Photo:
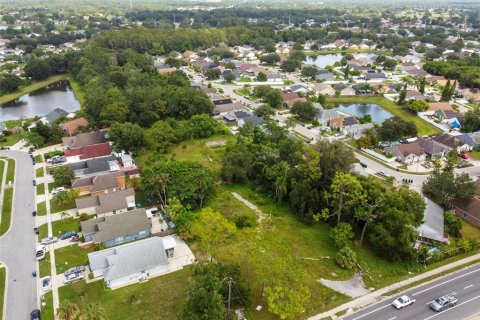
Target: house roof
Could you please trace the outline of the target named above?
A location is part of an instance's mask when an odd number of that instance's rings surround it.
[[[62,124],[62,128],[68,133],[66,134],[72,135],[74,132],[75,134],[76,129],[80,127],[84,127],[88,126],[89,123],[85,118],[81,117],[70,121],[68,121]]]
[[[249,115],[251,116],[244,117],[240,119],[244,124],[250,123],[254,125],[259,125],[263,123],[263,118],[253,115]]]
[[[308,88],[304,87],[306,86],[300,85],[294,85],[290,87],[290,90],[294,92],[301,90],[305,90],[308,91]]]
[[[452,149],[430,138],[425,138],[421,137],[416,141],[421,147],[424,152],[429,155],[433,155],[438,154],[445,151],[445,150],[449,150]]]
[[[320,119],[321,122],[326,122],[333,119],[339,118],[340,116],[338,113],[336,108],[332,108],[334,109],[326,109],[319,112],[317,118]]]
[[[422,149],[419,143],[415,142],[411,143],[405,144],[400,144],[396,146],[396,147],[401,154],[405,157],[411,154],[418,156],[425,154],[425,153]]]
[[[300,98],[300,96],[295,92],[289,92],[285,93],[280,94],[285,102]]]
[[[45,115],[45,119],[49,122],[47,123],[52,123],[59,118],[68,114],[69,113],[60,108],[57,108]]]
[[[132,187],[126,189],[99,195],[82,198],[78,198],[75,200],[77,209],[81,209],[93,207],[96,207],[96,213],[99,214],[123,209],[128,208],[128,204],[126,198],[128,196],[133,196],[135,193]]]
[[[344,117],[343,120],[343,126],[350,126],[354,125],[359,124],[358,120],[355,117],[351,116],[347,116],[349,117]]]
[[[365,73],[365,78],[368,79],[385,79],[386,77],[384,73],[367,73],[366,75]]]
[[[461,118],[462,115],[458,112],[454,110],[450,110],[446,109],[448,110],[440,110],[437,112],[441,112],[444,116],[445,119]]]
[[[425,222],[416,229],[420,234],[421,237],[431,239],[437,241],[444,242],[448,242],[448,238],[445,237],[444,230],[444,212],[442,208],[431,200],[425,197],[426,208],[424,214]]]
[[[78,134],[74,136],[68,137],[63,137],[62,140],[63,145],[68,148],[77,148],[89,145],[98,144],[106,142],[105,135],[104,137],[104,132],[100,131],[94,131],[96,132],[91,132]]]
[[[85,186],[92,186],[91,192],[95,192],[109,189],[117,187],[117,178],[126,176],[123,171],[115,171],[117,172],[108,173],[92,177],[81,178],[76,180],[72,183],[72,188],[77,188]]]
[[[85,146],[73,149],[69,149],[64,152],[65,157],[79,156],[81,160],[89,159],[98,157],[107,156],[111,154],[112,150],[110,144],[107,142],[99,144]]]
[[[446,110],[453,110],[451,104],[447,102],[436,102],[434,103],[429,103],[429,111]]]
[[[68,164],[71,169],[75,171],[75,170],[79,170],[81,169],[85,170],[85,174],[91,174],[99,172],[109,171],[110,167],[109,162],[114,161],[116,161],[116,157],[113,155],[110,156],[101,158],[93,159],[89,159],[85,161],[82,161]]]
[[[441,133],[441,134],[434,136],[432,139],[450,148],[456,148],[459,144],[460,140],[455,137],[450,135],[447,133]]]
[[[90,269],[93,271],[106,269],[103,275],[106,282],[116,279],[139,273],[143,271],[152,269],[156,267],[168,265],[168,260],[163,243],[162,238],[158,237],[152,237],[146,239],[99,251],[88,254]]]
[[[120,237],[135,234],[139,232],[149,230],[151,227],[151,222],[148,218],[145,209],[143,208],[119,214],[83,221],[81,223],[82,233],[87,234],[94,233],[93,239],[95,243],[100,243]]]

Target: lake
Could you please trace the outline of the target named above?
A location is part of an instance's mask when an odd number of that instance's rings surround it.
[[[394,116],[392,114],[376,104],[364,103],[355,103],[351,104],[335,104],[339,111],[358,117],[362,117],[368,114],[371,116],[373,122],[379,123],[383,123],[387,119],[388,119]]]
[[[36,116],[43,116],[57,108],[61,108],[68,112],[75,111],[80,109],[80,103],[76,98],[72,89],[68,81],[59,81],[48,86],[22,96],[17,100],[1,105],[0,114],[0,121],[13,120],[17,120],[23,118],[32,118]]]
[[[339,62],[342,58],[344,56],[340,53],[336,53],[338,54],[326,54],[314,56],[307,56],[306,60],[303,62],[306,64],[311,64],[315,65],[320,68],[324,68],[329,65],[333,65],[335,62]],[[375,59],[379,55],[372,53],[356,53],[358,54],[353,54],[354,58],[357,59],[366,58],[371,59]]]

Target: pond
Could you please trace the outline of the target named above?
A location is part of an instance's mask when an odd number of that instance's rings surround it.
[[[14,101],[1,105],[0,114],[0,121],[13,120],[17,120],[23,118],[32,118],[36,116],[43,116],[57,108],[61,108],[68,112],[75,111],[80,109],[80,104],[76,98],[72,89],[68,81],[59,81],[41,89],[26,94]]]
[[[394,116],[392,114],[376,104],[364,103],[354,103],[350,104],[335,104],[339,111],[358,117],[362,117],[368,114],[371,116],[373,122],[379,123],[383,123],[387,119],[388,119]]]
[[[342,59],[343,55],[339,53],[335,54],[326,54],[314,56],[307,56],[306,60],[303,62],[306,64],[311,64],[315,65],[320,68],[324,68],[329,65],[333,65],[335,62],[339,62]],[[376,59],[377,55],[373,53],[359,53],[357,54],[353,54],[354,58],[357,59],[365,58],[370,59]]]

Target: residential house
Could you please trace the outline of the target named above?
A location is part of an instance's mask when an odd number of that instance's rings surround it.
[[[305,94],[309,92],[309,89],[306,87],[302,85],[292,85],[286,90],[292,92]]]
[[[188,50],[184,52],[183,55],[184,58],[189,60],[193,60],[198,58],[198,56],[195,52]]]
[[[453,111],[453,109],[450,103],[446,102],[432,102],[430,103],[429,104],[429,108],[427,111],[435,113],[435,112],[440,110]]]
[[[331,85],[323,84],[325,83],[321,83],[315,85],[314,89],[316,93],[328,96],[332,96],[335,95],[335,90]]]
[[[178,69],[175,67],[171,67],[171,66],[167,64],[162,64],[164,65],[160,65],[156,66],[157,72],[160,74],[166,74],[175,72]]]
[[[460,120],[462,116],[458,111],[445,109],[441,109],[436,111],[435,110],[434,116],[441,121],[455,118]]]
[[[143,208],[119,214],[92,219],[81,222],[81,230],[86,242],[91,241],[95,244],[102,244],[109,247],[149,237],[152,226],[151,220],[148,217],[144,208]]]
[[[67,163],[72,163],[94,158],[105,157],[111,155],[112,149],[109,143],[105,141],[105,143],[83,146],[78,148],[65,150],[64,155]]]
[[[281,74],[277,73],[270,73],[268,74],[267,75],[267,81],[270,82],[279,83],[283,83],[283,80]]]
[[[330,121],[334,119],[340,118],[340,115],[338,113],[336,108],[328,109],[324,109],[319,103],[315,103],[314,106],[316,106],[318,110],[318,112],[316,116],[316,120],[320,123],[324,125],[329,125]]]
[[[367,82],[372,83],[377,83],[384,82],[386,79],[386,77],[384,73],[380,72],[376,73],[367,73],[364,78]]]
[[[68,115],[68,112],[60,108],[56,108],[37,121],[39,121],[46,125],[50,126],[51,125],[57,120]],[[33,122],[28,128],[29,130],[35,127],[37,122]]]
[[[416,142],[421,146],[421,147],[427,156],[433,159],[441,159],[447,156],[447,154],[453,149],[440,143],[430,138],[419,137]]]
[[[78,195],[83,195],[87,194],[96,195],[117,191],[126,188],[126,176],[125,172],[121,171],[114,172],[103,174],[95,176],[87,177],[76,179],[72,184],[72,189],[76,190],[80,194]]]
[[[84,161],[77,162],[68,164],[68,165],[73,171],[76,177],[85,177],[97,175],[120,170],[120,168],[117,159],[113,154],[111,156],[100,158],[91,159]]]
[[[234,80],[237,81],[241,79],[241,74],[239,72],[231,70],[232,69],[226,69],[221,73],[220,78],[221,80],[225,80],[226,75],[232,75],[234,76]]]
[[[413,142],[414,143],[402,144],[396,145],[391,147],[387,147],[384,149],[385,153],[390,153],[395,156],[398,161],[404,164],[411,164],[411,163],[424,161],[426,158],[426,154],[421,147],[419,143]]]
[[[300,101],[302,102],[307,100],[305,98],[301,97],[295,92],[289,92],[285,93],[281,93],[284,104],[287,108],[292,107],[295,102]]]
[[[263,123],[263,119],[264,118],[253,115],[249,115],[251,116],[244,117],[239,119],[238,121],[238,125],[240,128],[249,123],[255,126],[262,125]]]
[[[448,81],[445,77],[441,76],[427,76],[426,79],[426,83],[430,85],[439,85],[444,86],[446,85]]]
[[[132,187],[123,190],[82,198],[77,198],[75,201],[78,214],[84,213],[91,214],[95,214],[99,217],[122,213],[135,208],[136,207],[135,200],[135,193]]]
[[[338,95],[343,96],[352,96],[356,94],[355,89],[350,86],[343,83],[336,83],[338,84],[334,84],[333,87],[335,91],[335,93],[338,93]]]
[[[94,131],[96,132],[91,132],[78,134],[74,136],[64,137],[62,139],[62,144],[67,148],[73,149],[82,147],[90,145],[105,143],[106,141],[104,132],[100,131]]]
[[[449,243],[448,237],[444,231],[444,210],[438,205],[428,198],[425,197],[424,200],[426,205],[424,213],[424,223],[415,229],[419,232],[420,239],[431,240],[436,241],[444,243]]]
[[[457,136],[458,139],[462,142],[471,146],[472,146],[472,150],[479,150],[480,144],[480,131],[476,131],[478,132],[468,133]]]
[[[455,149],[457,153],[468,152],[466,151],[471,151],[473,147],[468,144],[461,141],[462,140],[457,137],[459,136],[452,135],[448,133],[441,133],[441,134],[434,136],[432,139],[452,149]]]
[[[477,227],[480,227],[480,179],[475,181],[475,193],[473,198],[467,199],[462,199],[458,198],[454,200],[451,204],[452,211],[458,216],[466,220],[471,224]]]
[[[418,91],[414,90],[406,90],[406,97],[405,95],[406,100],[426,100],[427,98],[422,94]]]
[[[89,123],[85,118],[81,117],[79,118],[73,119],[73,120],[62,123],[60,127],[70,136],[72,136],[78,130],[76,129],[87,127]]]
[[[374,128],[374,125],[371,123],[367,123],[361,124],[359,123],[354,125],[348,126],[343,128],[343,132],[346,134],[350,134],[355,139],[357,139],[364,135],[366,131]]]
[[[153,237],[94,252],[88,254],[89,266],[95,278],[102,277],[107,288],[114,289],[142,281],[171,272],[176,270],[170,268],[169,259],[169,253],[174,251],[176,244],[174,237]],[[183,265],[188,264],[187,260]]]
[[[333,119],[330,120],[330,126],[334,128],[344,129],[348,127],[352,127],[358,125],[359,125],[359,123],[357,119],[352,116],[349,116],[345,117],[341,117]]]
[[[323,69],[318,69],[315,74],[315,80],[327,82],[331,82],[335,81],[335,75],[327,70]]]

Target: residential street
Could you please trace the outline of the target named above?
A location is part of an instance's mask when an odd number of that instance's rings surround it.
[[[33,231],[34,223],[34,219],[31,213],[35,210],[34,191],[32,184],[34,177],[33,167],[28,153],[17,151],[0,151],[0,156],[6,156],[16,159],[16,172],[15,177],[13,207],[11,228],[4,236],[0,238],[0,260],[8,267],[8,275],[6,291],[5,318],[9,320],[23,319],[27,319],[31,311],[37,307],[37,279],[32,276],[32,272],[36,270],[35,249],[36,237]]]
[[[400,310],[395,309],[391,304],[395,298],[372,306],[357,313],[344,317],[343,320],[416,320],[443,320],[464,319],[477,313],[480,312],[480,266],[477,266],[466,269],[442,279],[412,290],[405,293],[417,301],[412,305]],[[439,313],[430,309],[429,304],[432,300],[440,296],[449,293],[454,293],[459,300],[456,306]]]

